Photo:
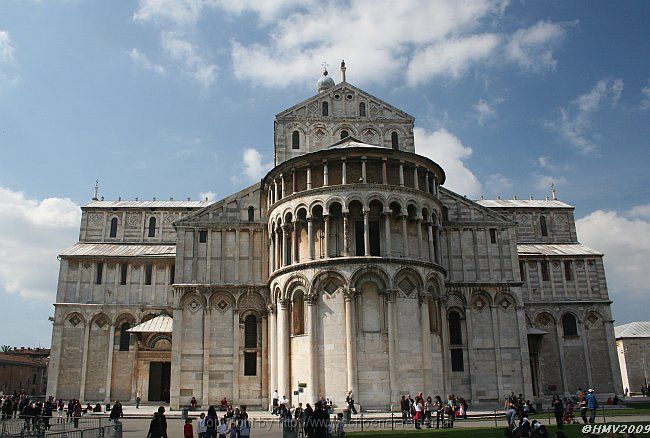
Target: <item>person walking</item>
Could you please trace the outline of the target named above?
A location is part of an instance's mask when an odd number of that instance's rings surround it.
[[[72,417],[73,415],[73,420],[74,428],[77,429],[79,425],[79,421],[82,412],[81,403],[77,400],[73,408],[73,412]]]
[[[114,422],[115,425],[117,425],[119,421],[120,418],[123,418],[123,410],[121,402],[118,399],[113,406],[110,414],[109,419]]]
[[[586,415],[587,409],[587,403],[586,398],[587,397],[583,396],[579,399],[579,408],[580,414],[584,424],[588,424],[588,420]]]
[[[592,424],[595,422],[596,412],[599,406],[596,397],[594,390],[590,388],[588,391],[587,398],[586,396],[587,408],[588,408],[590,412],[589,423]]]
[[[564,408],[563,403],[558,394],[553,394],[551,406],[553,410],[557,425],[560,430],[563,426],[563,418]]]
[[[151,421],[149,431],[146,438],[168,438],[167,431],[167,424],[166,419],[164,414],[165,410],[163,406],[160,406],[157,411],[154,415]]]
[[[347,409],[351,410],[352,413],[356,415],[357,411],[354,405],[354,402],[353,393],[350,389],[347,394],[346,399]]]
[[[409,412],[410,408],[409,402],[406,398],[406,396],[402,395],[400,403],[400,406],[402,414],[402,424],[406,424],[409,416]]]
[[[140,409],[139,408],[141,401],[141,393],[139,389],[138,389],[136,393],[136,409]]]
[[[444,412],[445,407],[439,395],[438,394],[435,398],[434,408],[436,412],[436,429],[440,429],[440,422],[442,421],[444,427]]]

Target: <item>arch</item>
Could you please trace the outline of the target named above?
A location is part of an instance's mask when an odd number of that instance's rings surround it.
[[[332,270],[326,270],[318,273],[313,279],[310,285],[309,296],[318,296],[319,292],[322,290],[326,292],[330,295],[334,295],[339,290],[349,284],[344,276],[340,272]]]
[[[585,317],[583,321],[583,325],[590,327],[594,327],[600,322],[604,322],[604,317],[598,309],[588,309],[585,313]]]
[[[341,207],[347,206],[346,205],[344,199],[339,196],[332,196],[327,199],[325,203],[325,211],[330,211],[330,207],[335,203],[339,203]]]
[[[311,217],[316,207],[320,207],[324,212],[325,208],[324,209],[325,204],[324,201],[320,199],[314,199],[309,205],[308,213],[308,217]]]
[[[402,267],[394,276],[393,284],[407,297],[415,298],[419,293],[424,291],[423,284],[424,284],[421,276],[418,272],[411,268],[407,267]]]
[[[250,313],[244,317],[244,348],[258,348],[258,325],[259,319],[254,313]]]
[[[306,292],[301,288],[296,288],[293,293],[291,297],[291,333],[294,335],[300,335],[305,333],[305,307],[304,307]]]
[[[117,327],[118,331],[117,336],[119,336],[118,344],[119,346],[119,351],[129,351],[130,347],[130,334],[128,331],[132,326],[132,324],[126,321],[124,321]]]
[[[65,315],[62,319],[63,322],[68,322],[72,324],[73,326],[77,326],[80,323],[85,323],[86,319],[83,314],[77,311],[71,311]]]
[[[562,328],[564,336],[578,336],[578,317],[572,312],[568,311],[561,315]]]
[[[552,324],[555,325],[557,320],[555,316],[552,311],[548,310],[540,310],[535,317],[534,322],[536,326],[545,328]]]
[[[340,131],[340,139],[342,140],[350,136],[349,131],[346,129],[344,129]]]
[[[503,304],[503,300],[507,300],[515,307],[523,305],[523,302],[520,302],[515,294],[513,294],[509,291],[500,291],[495,295],[494,303],[499,306],[505,310],[510,310],[505,308],[505,304]]]
[[[294,130],[292,133],[292,149],[300,149],[300,133],[298,130]]]
[[[463,318],[461,314],[456,308],[449,310],[447,315],[449,334],[449,341],[450,345],[463,345],[462,320]]]
[[[491,295],[487,292],[483,290],[479,290],[472,293],[470,301],[470,305],[475,308],[481,310],[487,306],[492,306],[493,302]]]
[[[155,216],[151,216],[149,219],[148,226],[148,237],[153,238],[151,237],[155,237],[156,227],[156,218]]]
[[[541,215],[540,218],[540,227],[541,235],[544,237],[548,236],[548,231],[547,226],[546,219],[544,215]]]
[[[239,296],[237,300],[237,308],[240,312],[240,317],[242,317],[245,312],[253,310],[257,312],[260,316],[264,314],[266,307],[266,302],[263,296],[257,292],[253,291],[247,291]]]
[[[465,298],[459,293],[454,291],[450,291],[445,294],[444,299],[447,308],[450,309],[456,307],[464,313],[464,309],[467,305]]]
[[[391,148],[397,150],[399,149],[399,136],[397,132],[398,131],[393,130],[391,133]]]
[[[380,290],[390,288],[392,284],[389,275],[384,270],[377,266],[364,266],[355,271],[350,278],[349,283],[351,287],[358,288],[366,281],[374,279],[379,281]]]
[[[211,309],[215,307],[225,312],[228,308],[234,308],[236,305],[236,301],[234,296],[229,291],[223,290],[218,291],[214,292],[210,295],[208,300],[208,304]]]
[[[115,319],[115,324],[117,327],[120,323],[124,322],[128,322],[134,325],[137,320],[137,318],[134,312],[127,310],[125,310],[118,314],[118,315]]]
[[[438,274],[434,273],[430,273],[426,278],[425,283],[427,292],[428,292],[437,299],[441,299],[439,298],[442,297],[444,290],[444,280],[440,278]],[[433,291],[430,290],[433,289]]]
[[[386,198],[384,195],[378,192],[371,192],[366,195],[365,206],[369,206],[372,201],[376,201],[380,202],[383,206],[387,206]]]
[[[284,289],[281,295],[280,299],[290,299],[295,288],[301,288],[306,291],[309,286],[309,282],[305,276],[301,274],[297,273],[293,273],[285,282]]]
[[[362,209],[367,207],[366,200],[361,194],[357,193],[352,193],[345,197],[345,207],[346,211],[350,211],[350,205],[355,201],[360,203],[362,207]]]
[[[192,302],[197,302],[195,303],[203,307],[207,307],[207,301],[205,297],[197,291],[193,291],[191,292],[187,292],[180,298],[179,303],[179,307],[183,308],[187,305],[191,305]]]
[[[117,231],[119,220],[116,216],[112,217],[110,223],[109,238],[116,238],[117,236]]]

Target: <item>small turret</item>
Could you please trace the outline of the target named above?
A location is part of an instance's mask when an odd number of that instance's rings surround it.
[[[323,70],[323,75],[317,82],[317,92],[320,93],[326,90],[335,86],[335,84],[334,80],[330,77],[328,75],[327,67],[327,63],[323,63],[324,71]]]
[[[346,70],[345,61],[343,60],[342,59],[340,67],[341,77],[341,82],[346,82]]]

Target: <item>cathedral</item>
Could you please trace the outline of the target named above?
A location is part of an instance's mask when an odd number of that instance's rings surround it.
[[[64,399],[77,398],[85,402],[134,402],[138,394],[144,403],[169,403],[173,410],[188,405],[193,396],[203,408],[226,397],[231,403],[268,408],[273,390],[295,403],[312,403],[323,395],[341,408],[349,390],[363,409],[390,409],[406,393],[462,396],[473,404],[501,402],[511,391],[530,399],[548,399],[552,393],[573,394],[579,388],[594,388],[601,396],[622,392],[612,316],[601,252],[578,243],[572,206],[553,197],[542,200],[471,200],[445,188],[446,172],[434,160],[417,154],[413,135],[414,117],[347,82],[343,62],[339,84],[326,71],[318,81],[316,94],[274,116],[274,168],[255,184],[216,202],[184,200],[93,200],[82,207],[79,242],[61,251],[47,394]]]

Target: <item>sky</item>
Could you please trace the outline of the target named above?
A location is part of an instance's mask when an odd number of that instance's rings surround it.
[[[0,344],[49,346],[58,271],[57,253],[78,240],[80,206],[91,199],[96,179],[105,199],[204,199],[218,199],[260,179],[273,163],[273,115],[312,95],[325,61],[338,81],[337,65],[345,58],[348,81],[416,117],[415,150],[439,163],[447,172],[447,187],[469,197],[544,198],[554,182],[560,199],[575,206],[579,241],[603,252],[615,324],[647,319],[650,291],[644,275],[650,260],[650,153],[650,1],[588,1],[300,0],[147,0],[115,2],[74,0],[1,0],[0,9]]]

